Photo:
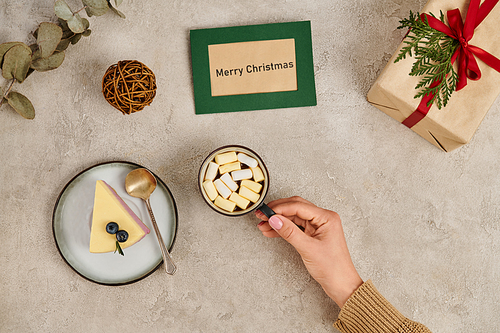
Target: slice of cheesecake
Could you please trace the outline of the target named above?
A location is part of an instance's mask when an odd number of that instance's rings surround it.
[[[103,253],[116,251],[116,238],[115,234],[109,234],[106,230],[106,225],[110,222],[116,222],[119,226],[119,230],[126,230],[129,236],[126,242],[120,243],[122,249],[129,247],[142,239],[150,231],[139,218],[128,206],[116,192],[116,191],[103,180],[96,181],[93,213],[89,249],[91,253]]]

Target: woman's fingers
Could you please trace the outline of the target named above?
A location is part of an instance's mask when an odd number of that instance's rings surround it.
[[[313,227],[317,228],[326,222],[331,218],[331,212],[321,208],[299,197],[294,197],[290,198],[277,200],[269,203],[269,205],[276,213],[288,218],[298,225],[305,228],[310,223]]]
[[[271,202],[267,205],[273,210],[277,207],[284,205],[296,203],[304,204],[309,205],[316,207],[315,205],[308,201],[298,196],[293,196],[293,197],[278,199]],[[276,213],[280,213],[281,215],[285,216],[299,225],[304,226],[305,222],[303,218],[294,214],[287,214],[280,212],[275,211]],[[267,221],[268,219],[263,213],[258,210],[256,212],[257,217],[262,220]]]
[[[279,215],[283,216],[294,223],[302,229],[307,236],[314,236],[316,234],[316,230],[330,221],[334,221],[338,219],[338,215],[334,212],[320,208],[301,197],[296,196],[291,198],[279,199],[271,202],[267,205]],[[262,230],[260,231],[269,233],[266,237],[278,237],[277,233],[272,232],[271,228],[267,222]],[[264,221],[268,221],[268,218],[261,212],[257,211],[256,216]]]
[[[294,197],[284,198],[278,199],[271,202],[269,202],[268,206],[271,207],[284,203],[289,202],[300,202],[310,204],[314,206],[315,205],[299,196],[292,196]]]
[[[268,231],[273,230],[271,226],[270,226],[268,222],[262,221],[264,222],[259,223],[258,226],[259,230],[263,232],[267,232]]]
[[[281,237],[276,231],[272,230],[273,231],[263,232],[263,234],[264,236],[270,238],[274,238]]]
[[[280,237],[278,233],[270,226],[268,222],[261,222],[258,226],[259,230],[261,231],[263,235],[267,237],[272,238]]]

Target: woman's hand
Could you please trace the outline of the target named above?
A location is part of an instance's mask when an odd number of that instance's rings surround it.
[[[281,237],[295,247],[312,277],[321,285],[329,297],[333,299],[339,307],[343,306],[352,293],[363,283],[352,262],[346,243],[339,215],[332,211],[320,208],[300,197],[293,197],[270,202],[268,206],[277,213],[268,220],[260,211],[256,211],[256,216],[264,221],[257,226],[265,236],[270,238]],[[303,232],[298,226],[303,227]]]

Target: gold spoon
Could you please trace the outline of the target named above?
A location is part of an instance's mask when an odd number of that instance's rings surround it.
[[[154,191],[157,185],[157,182],[155,176],[145,168],[139,168],[128,173],[125,180],[125,187],[128,194],[130,195],[144,200],[146,204],[160,247],[165,265],[165,269],[167,274],[173,275],[177,269],[166,247],[153,214],[150,203],[150,196]]]

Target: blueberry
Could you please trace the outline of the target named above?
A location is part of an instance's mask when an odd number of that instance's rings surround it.
[[[116,232],[116,237],[118,241],[119,242],[123,242],[127,241],[128,237],[128,233],[124,230],[118,230],[120,231]]]
[[[117,223],[115,222],[110,222],[106,225],[106,229],[107,233],[112,234],[116,234],[119,229],[119,227]]]

